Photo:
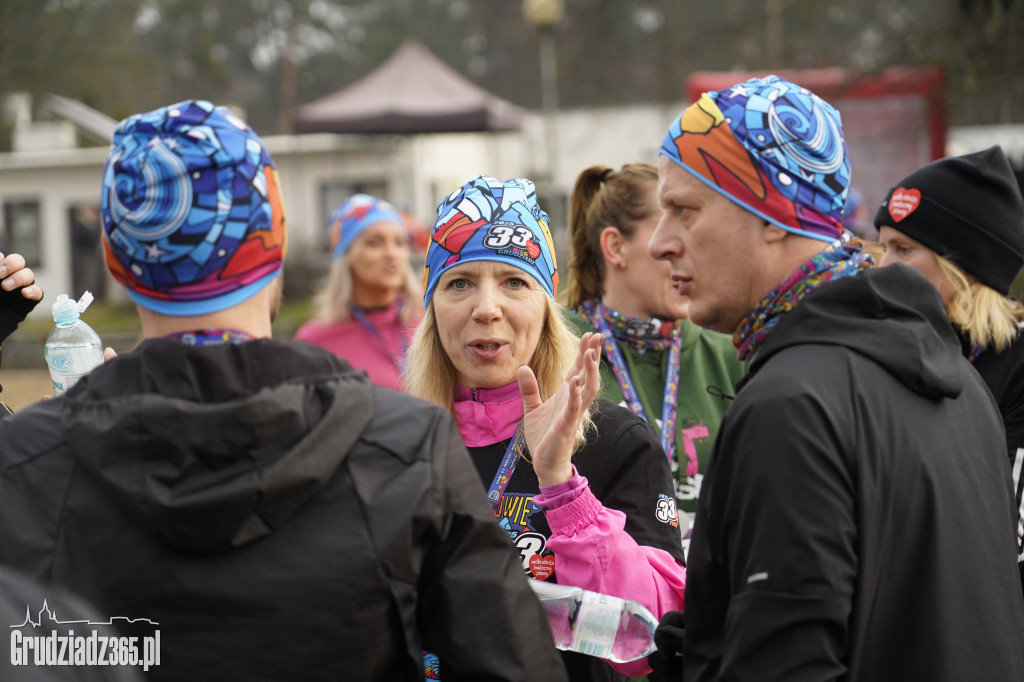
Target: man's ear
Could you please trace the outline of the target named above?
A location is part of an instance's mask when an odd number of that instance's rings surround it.
[[[767,221],[763,221],[762,232],[763,239],[769,244],[776,244],[782,241],[790,233],[775,225]]]
[[[603,257],[606,263],[613,267],[620,268],[626,266],[626,258],[623,252],[623,248],[626,241],[624,236],[618,228],[613,226],[607,226],[601,231],[600,238],[600,244]]]

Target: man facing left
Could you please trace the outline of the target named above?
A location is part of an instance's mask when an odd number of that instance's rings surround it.
[[[423,680],[423,649],[439,654],[445,680],[565,680],[548,626],[503,532],[494,524],[453,421],[445,411],[392,390],[379,388],[327,350],[269,339],[278,302],[286,237],[276,170],[259,137],[226,110],[201,101],[189,101],[126,119],[117,129],[104,174],[101,202],[107,265],[137,305],[145,339],[136,350],[99,366],[65,395],[25,409],[0,425],[0,559],[42,581],[72,589],[107,615],[149,619],[160,624],[161,664],[148,670],[151,680]]]

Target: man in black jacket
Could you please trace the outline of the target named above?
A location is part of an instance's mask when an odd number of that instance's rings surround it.
[[[690,551],[681,661],[684,680],[1024,680],[1024,614],[1016,572],[1015,511],[999,416],[990,394],[964,358],[935,288],[916,272],[901,265],[874,271],[855,241],[844,240],[840,219],[851,173],[837,111],[801,86],[771,75],[704,95],[673,124],[660,152],[659,199],[666,211],[649,245],[654,256],[670,261],[679,290],[691,297],[690,315],[695,323],[732,334],[735,347],[750,367],[721,426],[700,495]]]
[[[564,680],[565,674],[539,603],[529,588],[507,537],[494,522],[453,420],[444,410],[372,384],[343,360],[310,345],[271,341],[271,322],[280,298],[280,275],[286,240],[277,176],[260,138],[226,110],[201,101],[189,101],[126,119],[117,129],[106,167],[101,201],[107,264],[137,304],[145,339],[137,350],[101,365],[64,396],[26,409],[0,425],[0,558],[43,582],[72,589],[107,615],[149,619],[159,625],[160,664],[148,669],[148,680],[423,680],[425,649],[436,655],[446,680]]]

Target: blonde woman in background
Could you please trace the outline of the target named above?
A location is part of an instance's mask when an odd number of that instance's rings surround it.
[[[315,344],[345,358],[357,369],[364,369],[373,383],[402,390],[401,372],[406,350],[422,314],[419,304],[422,294],[410,265],[410,238],[401,215],[386,201],[364,194],[356,194],[345,201],[332,215],[328,223],[331,238],[332,262],[326,286],[317,296],[318,315],[298,329],[293,339]]]
[[[996,145],[984,151],[937,160],[911,173],[892,188],[874,216],[885,251],[880,266],[902,263],[918,270],[939,290],[950,321],[960,336],[962,349],[994,396],[1003,420],[1014,487],[1019,566],[1024,587],[1024,514],[1021,471],[1024,466],[1024,337],[1019,333],[1024,319],[1024,305],[1009,296],[1010,286],[1024,264],[1024,198],[1009,162],[1001,148]]]

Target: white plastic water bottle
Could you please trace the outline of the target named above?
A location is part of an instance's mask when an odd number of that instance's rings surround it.
[[[576,587],[529,579],[529,583],[542,603],[558,649],[574,651],[619,663],[623,663],[639,659],[655,651],[654,634],[658,621],[647,609],[635,601],[598,593]]]
[[[102,343],[98,335],[90,326],[79,318],[94,298],[87,290],[77,303],[65,294],[60,294],[52,307],[52,311],[55,324],[45,343],[44,354],[50,373],[55,396],[62,394],[71,388],[79,379],[101,363],[103,359]]]

